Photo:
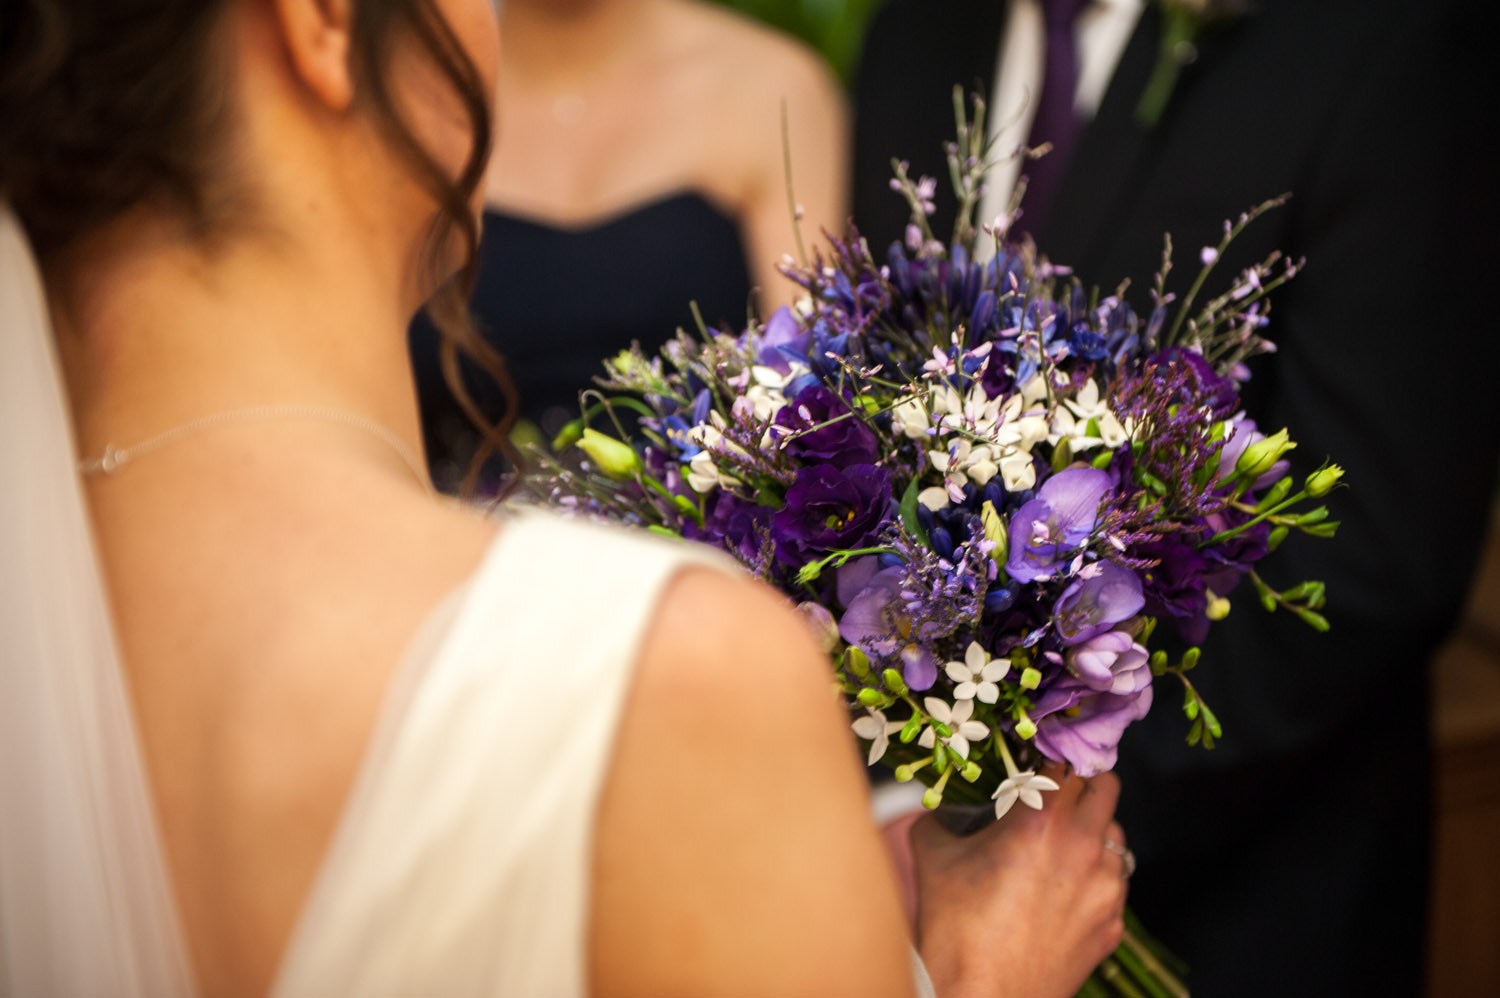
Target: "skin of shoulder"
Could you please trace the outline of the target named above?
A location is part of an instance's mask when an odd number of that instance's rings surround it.
[[[600,995],[825,994],[897,995],[910,993],[905,935],[893,870],[869,813],[867,792],[842,708],[833,695],[827,661],[798,615],[781,597],[756,583],[704,569],[688,569],[670,583],[642,649],[597,818],[589,940],[590,992]]]
[[[802,208],[801,235],[808,246],[826,231],[841,233],[847,221],[849,193],[847,183],[850,116],[843,90],[824,61],[802,42],[737,13],[691,0],[664,0],[680,10],[680,24],[693,36],[695,50],[714,53],[711,91],[722,108],[720,141],[735,154],[726,160],[744,165],[740,203],[751,266],[766,311],[791,300],[796,289],[774,269],[782,255],[797,252],[787,198],[780,109],[785,101],[794,197]]]

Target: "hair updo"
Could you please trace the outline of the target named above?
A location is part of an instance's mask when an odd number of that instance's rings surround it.
[[[220,67],[215,43],[225,19],[226,0],[0,0],[0,198],[9,199],[42,259],[135,206],[148,203],[174,214],[196,238],[210,238],[224,227],[235,209],[225,161],[226,122],[233,82]],[[496,449],[510,454],[507,438],[516,410],[515,393],[500,356],[474,331],[467,307],[477,269],[478,228],[469,204],[485,173],[491,138],[489,106],[479,72],[433,0],[359,0],[353,7],[351,66],[358,100],[437,206],[423,252],[423,263],[435,277],[442,249],[456,233],[466,249],[463,267],[444,282],[426,307],[443,336],[442,363],[451,390],[486,439],[469,478]],[[452,178],[422,145],[398,111],[386,74],[396,39],[409,35],[459,96],[470,121],[474,142],[460,175]],[[459,377],[459,350],[497,382],[507,401],[506,414],[497,425],[488,421],[473,402]]]

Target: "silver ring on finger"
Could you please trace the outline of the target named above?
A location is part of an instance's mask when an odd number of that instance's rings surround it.
[[[1105,849],[1118,855],[1122,862],[1122,876],[1128,880],[1136,870],[1136,859],[1134,853],[1128,848],[1110,839],[1106,838],[1103,843]]]

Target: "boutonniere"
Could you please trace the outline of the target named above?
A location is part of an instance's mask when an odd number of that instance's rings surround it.
[[[1137,121],[1148,129],[1155,126],[1171,96],[1183,67],[1197,60],[1198,52],[1196,42],[1205,29],[1231,21],[1242,15],[1248,6],[1245,0],[1157,0],[1163,11],[1162,28],[1155,67],[1135,111]]]

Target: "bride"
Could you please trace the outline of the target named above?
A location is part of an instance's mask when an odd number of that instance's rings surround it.
[[[903,994],[913,987],[899,891],[821,655],[793,611],[708,553],[533,512],[488,519],[433,496],[424,476],[404,330],[413,311],[435,293],[454,343],[467,342],[459,308],[471,268],[498,50],[493,5],[480,0],[6,0],[0,55],[0,325],[0,458],[6,465],[0,660],[0,994]],[[1118,940],[1124,893],[1111,776],[1086,782],[1056,774],[1065,787],[1047,805],[960,841],[921,821],[910,835],[917,889],[914,942],[940,995],[1068,995]]]

